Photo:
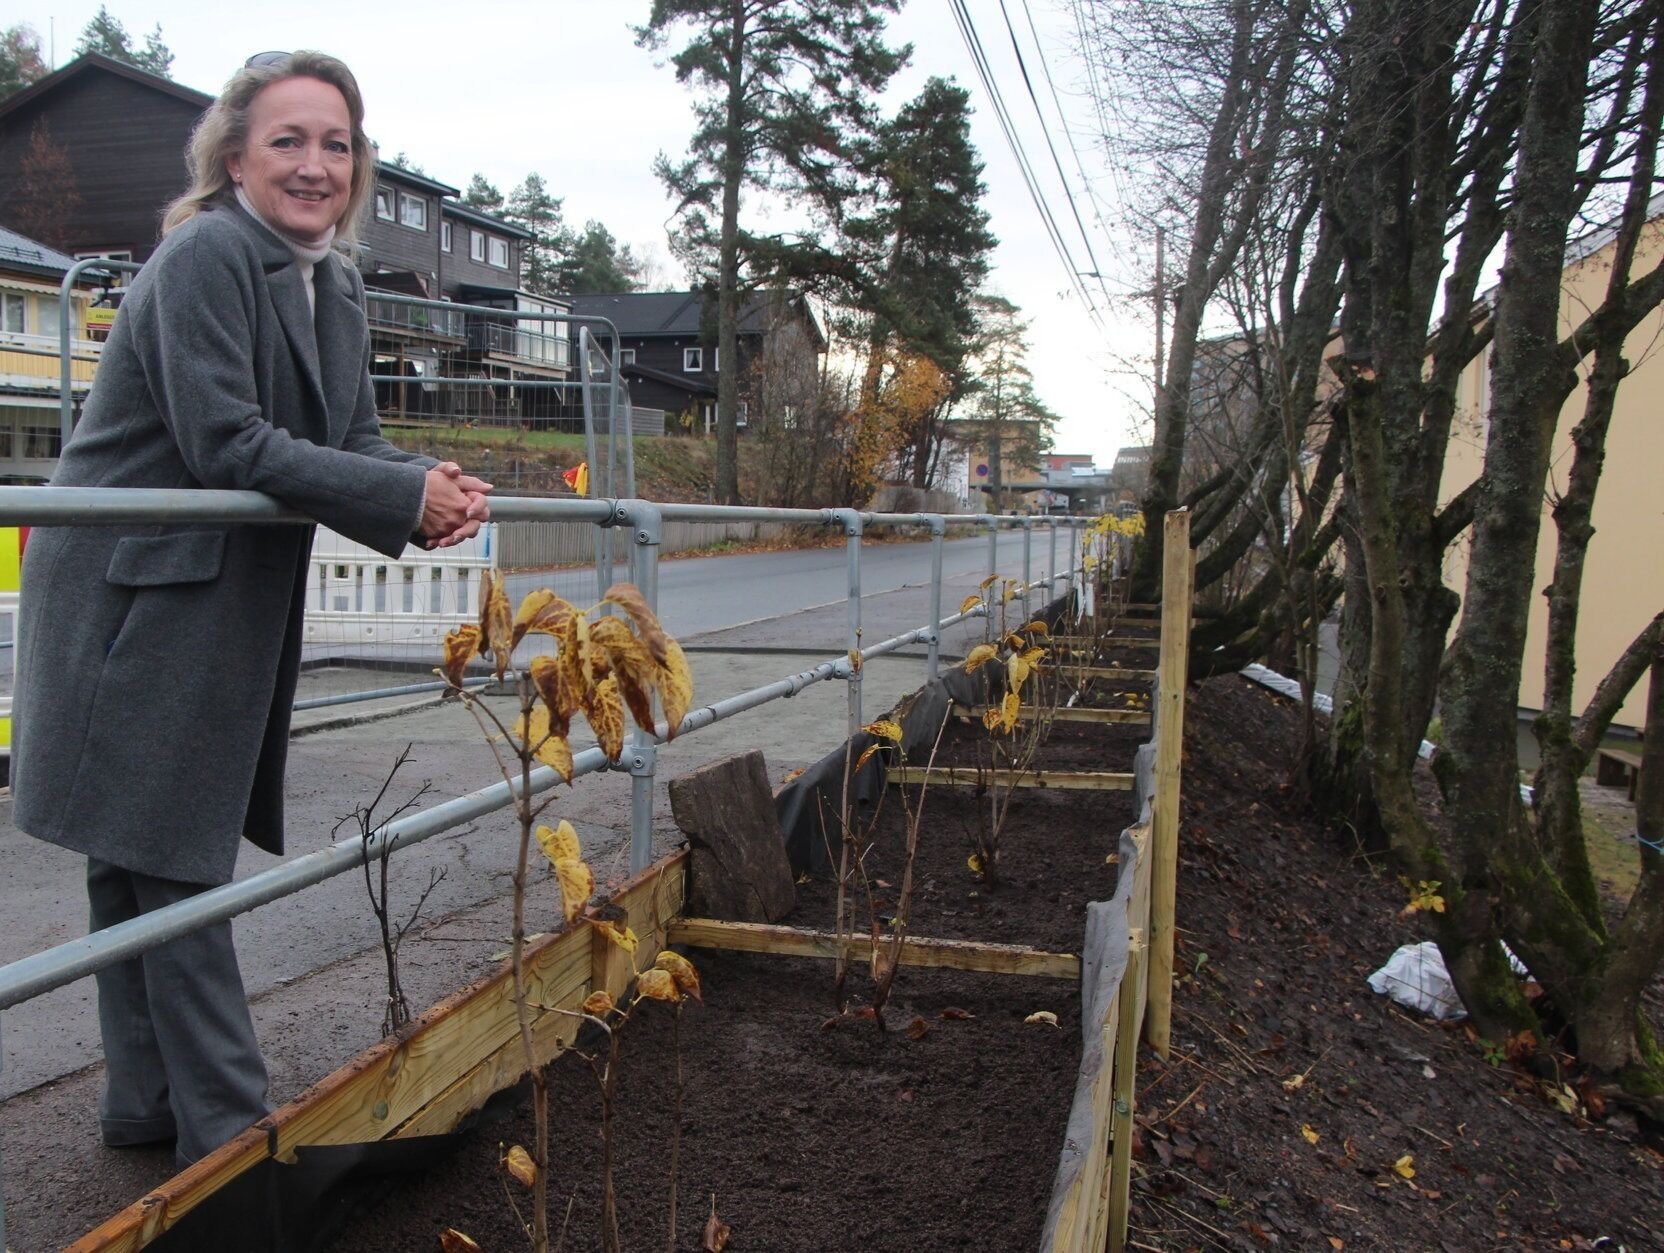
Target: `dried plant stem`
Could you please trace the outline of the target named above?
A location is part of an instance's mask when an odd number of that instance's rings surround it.
[[[682,1014],[682,1002],[677,1001],[672,1024],[672,1039],[675,1064],[675,1092],[670,1151],[669,1182],[669,1213],[667,1247],[668,1253],[677,1253],[679,1159],[682,1134],[682,1115],[684,1091],[684,1079],[679,1034],[680,1021]]]
[[[614,1186],[614,1125],[619,1067],[620,1035],[618,1028],[623,1023],[617,1023],[609,1032],[608,1060],[605,1073],[601,1078],[602,1119],[602,1242],[604,1253],[621,1253],[616,1196]]]
[[[835,931],[838,942],[833,991],[834,1007],[839,1014],[843,1013],[847,1005],[846,985],[853,939],[853,921],[848,907],[847,894],[850,856],[854,838],[850,816],[849,791],[853,750],[853,737],[846,739],[844,768],[839,808],[839,820],[842,840],[839,860]]]
[[[903,803],[906,808],[907,824],[907,853],[897,905],[894,930],[882,976],[872,997],[876,1020],[881,1029],[883,1025],[882,1010],[889,997],[899,964],[900,953],[907,933],[914,882],[914,869],[928,783],[920,783],[916,804],[908,805],[903,788]],[[951,713],[945,713],[926,763],[926,778],[935,761],[944,732],[951,718]]]

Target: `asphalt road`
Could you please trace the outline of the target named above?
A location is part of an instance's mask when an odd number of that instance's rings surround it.
[[[842,548],[673,560],[661,567],[660,604],[666,626],[689,645],[700,703],[766,683],[845,650],[845,557]],[[414,756],[401,797],[432,781],[421,808],[493,782],[491,757],[460,708],[404,699],[314,711],[297,719],[297,728],[366,712],[398,716],[299,735],[292,743],[288,779],[290,857],[331,844],[340,817],[373,795],[396,755],[409,743]],[[243,918],[236,926],[249,993],[256,999],[363,951],[374,941],[361,885],[347,876]],[[0,862],[6,865],[0,964],[80,935],[84,929],[83,860],[12,828],[9,798],[0,802]],[[765,748],[774,777],[818,758],[841,742],[846,722],[844,684],[831,682],[749,713],[670,746],[660,758],[667,776],[752,746]],[[48,1083],[98,1060],[92,981],[84,980],[5,1013],[0,1099]],[[400,882],[412,894],[439,870],[446,875],[430,899],[425,917],[438,918],[502,896],[511,870],[512,825],[499,814],[400,854]],[[862,554],[867,643],[922,625],[928,619],[929,544],[869,544]],[[628,829],[627,780],[605,774],[581,780],[559,808],[578,823],[603,879],[624,873]],[[987,540],[949,541],[944,551],[944,612],[951,612],[987,570]],[[869,664],[863,681],[865,716],[876,717],[923,679],[918,659]],[[409,681],[406,676],[347,669],[306,672],[301,697]],[[1021,534],[1002,536],[1001,565],[1021,574]],[[241,878],[279,860],[246,846],[238,864]],[[656,835],[666,848],[677,838],[661,792]],[[1031,571],[1042,577],[1047,553],[1044,532],[1035,533]],[[944,641],[946,653],[963,653],[970,630]],[[515,579],[527,590],[548,578],[526,574]]]

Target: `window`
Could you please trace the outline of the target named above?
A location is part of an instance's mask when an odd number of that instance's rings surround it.
[[[720,347],[713,348],[713,372],[720,373]]]
[[[22,334],[27,332],[27,300],[23,295],[5,293],[0,301],[0,330],[7,333]]]
[[[699,372],[703,369],[702,360],[702,349],[697,347],[683,349],[683,372]]]
[[[495,267],[507,269],[509,265],[509,246],[507,241],[492,236],[489,241],[490,247],[489,263]]]
[[[634,365],[636,362],[636,356],[637,350],[632,348],[620,349],[620,359],[621,365]]]
[[[22,429],[23,442],[22,459],[49,459],[59,456],[61,449],[61,433],[57,427],[45,427],[27,426]]]
[[[470,259],[476,262],[484,263],[486,258],[486,236],[478,230],[470,230]]]
[[[395,220],[394,201],[394,192],[390,189],[377,186],[375,194],[375,214],[378,219],[391,222]]]
[[[401,192],[398,197],[399,217],[400,223],[407,227],[425,232],[427,228],[428,212],[428,203],[425,198]]]
[[[441,227],[441,247],[443,251],[448,253],[452,251],[452,223],[448,222],[442,222]]]

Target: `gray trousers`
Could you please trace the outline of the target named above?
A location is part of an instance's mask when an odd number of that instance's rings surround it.
[[[99,1110],[104,1143],[120,1148],[176,1138],[176,1154],[183,1164],[205,1156],[266,1114],[267,1072],[257,1043],[227,921],[176,939],[96,974],[99,1017],[106,1067],[106,1085]],[[91,929],[98,930],[201,893],[206,886],[147,876],[89,857],[88,884]]]

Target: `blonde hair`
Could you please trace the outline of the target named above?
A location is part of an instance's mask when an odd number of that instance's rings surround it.
[[[319,51],[296,51],[280,64],[245,66],[237,71],[195,126],[186,153],[189,188],[166,208],[161,231],[165,235],[208,209],[232,201],[235,187],[226,167],[227,158],[246,150],[251,107],[256,96],[268,85],[291,78],[310,77],[339,89],[349,111],[353,167],[347,207],[337,226],[335,243],[348,247],[355,242],[362,211],[374,188],[376,164],[373,148],[363,128],[364,104],[354,75],[342,61]]]

